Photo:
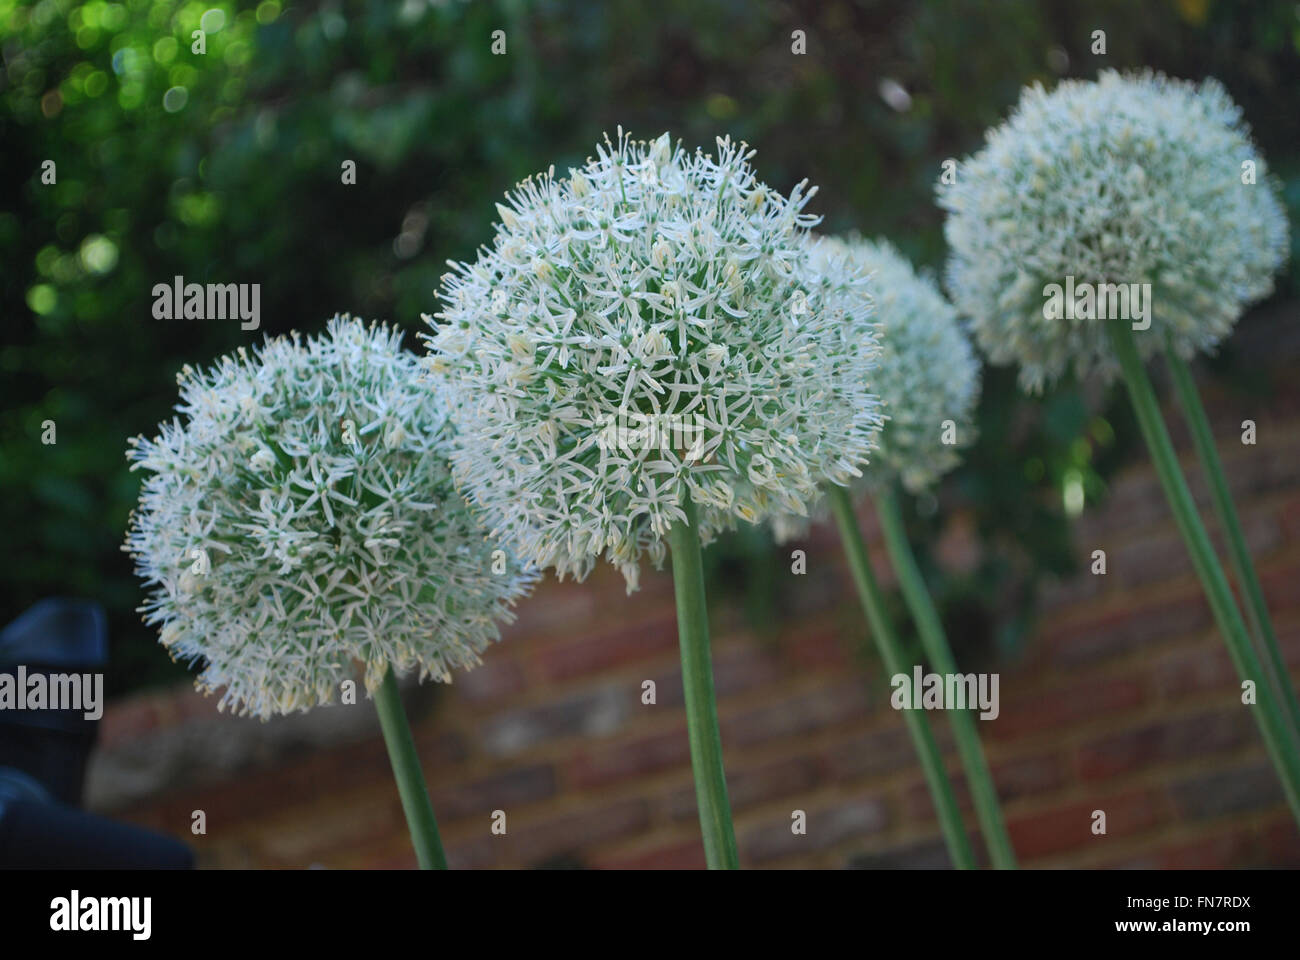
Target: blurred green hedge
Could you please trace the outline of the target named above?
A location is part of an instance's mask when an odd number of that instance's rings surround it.
[[[43,595],[96,597],[109,608],[115,647],[109,690],[118,692],[178,675],[133,613],[142,593],[119,546],[139,480],[125,470],[124,441],[170,415],[176,370],[288,328],[318,329],[336,310],[394,321],[415,332],[447,258],[466,259],[489,237],[495,199],[517,180],[552,163],[562,170],[587,156],[602,133],[619,125],[645,137],[664,131],[708,147],[721,132],[751,142],[763,177],[784,190],[806,176],[822,188],[814,204],[827,229],[887,235],[919,262],[938,268],[944,248],[931,190],[943,160],[977,149],[984,129],[1002,118],[1027,81],[1094,75],[1099,66],[1152,66],[1183,77],[1217,75],[1242,105],[1273,165],[1288,178],[1288,203],[1300,207],[1297,6],[1292,2],[886,3],[661,0],[656,3],[390,2],[281,4],[0,0],[0,128],[4,182],[18,185],[17,203],[0,214],[3,311],[0,368],[5,400],[0,415],[0,617],[9,618]],[[1030,623],[1039,579],[1071,570],[1066,496],[1103,497],[1106,475],[1131,447],[1133,430],[1122,405],[1089,401],[1069,385],[1035,401],[1019,396],[1010,371],[992,370],[986,380],[977,447],[936,498],[913,504],[909,519],[922,542],[932,540],[946,504],[970,507],[985,547],[979,569],[958,578],[927,566],[961,643],[993,642],[1014,649]],[[262,331],[243,333],[237,323],[153,319],[151,288],[179,274],[194,282],[257,282],[262,287]],[[752,530],[711,552],[720,583],[747,584],[753,606],[771,605],[774,551]],[[1107,31],[1106,57],[1089,53],[1095,29]],[[807,54],[791,53],[794,30],[806,31]],[[341,165],[356,162],[356,185],[342,184]],[[57,183],[40,182],[46,160],[56,162]],[[46,420],[56,423],[57,443],[40,443]],[[496,30],[504,30],[505,55],[491,52]],[[193,31],[203,29],[206,52],[193,52]]]

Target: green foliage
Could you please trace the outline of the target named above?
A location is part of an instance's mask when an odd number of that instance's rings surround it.
[[[1300,207],[1296,54],[1300,38],[1294,3],[1097,3],[1088,4],[886,3],[665,0],[659,3],[387,2],[311,4],[74,0],[0,1],[0,132],[4,180],[19,186],[17,204],[0,214],[4,337],[0,341],[0,518],[7,545],[0,558],[6,619],[43,595],[72,594],[100,599],[109,608],[115,645],[112,692],[177,675],[132,613],[143,595],[119,546],[138,484],[124,461],[125,440],[169,416],[181,363],[204,363],[267,332],[319,329],[337,310],[396,322],[414,332],[447,258],[465,259],[490,236],[496,198],[515,181],[553,162],[561,170],[586,156],[601,133],[621,125],[647,137],[668,129],[693,145],[727,132],[759,147],[758,168],[783,191],[805,176],[822,187],[814,203],[826,230],[888,236],[918,263],[939,267],[944,249],[931,189],[944,159],[968,153],[1014,101],[1022,83],[1064,75],[1093,76],[1098,66],[1154,66],[1182,76],[1217,75],[1253,120],[1265,154],[1285,177],[1291,211]],[[956,578],[928,567],[949,615],[1013,646],[1030,621],[1038,578],[1071,569],[1066,489],[1097,499],[1133,432],[1117,408],[1064,387],[1038,401],[1022,398],[1004,370],[986,378],[977,446],[932,503],[913,504],[913,533],[932,539],[948,506],[973,510],[985,549],[977,571]],[[233,322],[153,319],[151,287],[178,274],[193,282],[261,283],[263,330],[250,335]],[[755,584],[776,553],[751,536],[722,547],[717,561]],[[878,92],[886,76],[910,93],[908,109],[896,112]],[[1105,61],[1089,54],[1091,30],[1108,31]],[[807,55],[791,54],[793,30],[807,32]],[[57,444],[40,443],[45,420],[57,424]],[[494,30],[505,30],[506,55],[491,53]],[[57,183],[40,182],[46,159],[57,163]],[[356,185],[341,182],[345,160],[356,161]],[[205,29],[205,53],[191,47],[197,29]]]

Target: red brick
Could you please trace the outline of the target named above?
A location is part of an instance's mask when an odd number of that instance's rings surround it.
[[[769,819],[745,832],[739,839],[742,861],[757,864],[788,857],[812,854],[832,848],[842,843],[883,831],[889,822],[888,810],[879,798],[864,796],[830,806],[806,807],[796,806],[787,814]],[[802,809],[806,812],[806,834],[800,835],[792,832],[793,809]]]
[[[906,818],[910,821],[921,823],[929,823],[936,820],[935,806],[927,783],[923,777],[912,782],[903,790],[903,805]],[[959,810],[964,813],[969,813],[973,808],[970,794],[964,777],[953,762],[946,764],[948,775]]]
[[[1101,593],[1107,581],[1105,576],[1091,574],[1091,557],[1086,557],[1079,560],[1079,572],[1065,579],[1048,578],[1043,584],[1041,598],[1044,609],[1050,611],[1061,609],[1093,598]]]
[[[820,767],[813,759],[805,757],[792,757],[752,767],[746,767],[734,763],[728,764],[726,772],[730,805],[734,812],[782,798],[805,793],[817,784],[821,778]],[[696,795],[692,786],[674,792],[668,801],[669,815],[677,819],[688,819],[698,816]]]
[[[862,777],[879,776],[912,766],[916,761],[915,754],[902,721],[885,728],[855,737],[850,740],[836,744],[825,752],[825,761],[831,775],[838,782],[849,781]]]
[[[277,765],[243,772],[232,779],[195,785],[164,797],[154,808],[169,825],[164,829],[174,833],[188,828],[192,810],[203,809],[207,815],[209,827],[276,815],[294,805],[309,806],[320,797],[338,794],[341,784],[354,786],[391,781],[391,769],[383,741],[375,739],[342,745],[331,750],[306,754],[300,759],[283,758]]]
[[[761,647],[758,641],[749,636],[738,642],[727,641],[714,647],[712,654],[712,667],[715,695],[718,701],[771,683],[787,675],[775,657]],[[684,702],[680,664],[647,678],[656,681],[656,707],[680,707]]]
[[[1127,535],[1138,532],[1155,524],[1172,523],[1172,517],[1158,479],[1149,466],[1144,449],[1132,466],[1110,483],[1108,496],[1103,508],[1086,512],[1080,522],[1076,524],[1076,535],[1080,543],[1100,541],[1112,532],[1121,531]]]
[[[1213,837],[1202,837],[1163,846],[1153,851],[1107,863],[1106,867],[1112,869],[1170,870],[1200,870],[1228,868],[1239,862],[1246,851],[1246,845],[1240,833],[1235,832]]]
[[[1285,814],[1265,830],[1262,840],[1264,855],[1260,866],[1287,867],[1300,867],[1300,833],[1294,820],[1289,814]]]
[[[1063,785],[1065,778],[1061,758],[1055,754],[1041,754],[1005,762],[994,767],[991,772],[1000,803],[1004,805],[1022,796],[1048,793]],[[932,797],[927,783],[923,776],[912,781],[904,790],[904,805],[910,819],[919,822],[933,822],[936,818]],[[971,812],[974,808],[964,769],[956,755],[951,754],[945,758],[950,780],[959,808],[964,812]]]
[[[599,844],[634,835],[643,831],[649,822],[647,803],[639,799],[618,802],[601,808],[589,809],[544,820],[521,823],[511,820],[507,821],[508,834],[499,838],[508,848],[511,858],[529,867],[560,855],[580,855]],[[484,818],[484,831],[489,830],[489,820]]]
[[[544,676],[553,681],[564,680],[606,671],[620,666],[650,659],[677,650],[676,612],[662,613],[638,624],[623,624],[616,630],[549,647],[540,651],[537,656],[540,669]]]
[[[456,675],[452,687],[453,692],[463,701],[476,705],[485,705],[515,696],[524,690],[526,684],[523,670],[518,662],[501,656],[489,656],[481,666]]]
[[[1279,522],[1285,538],[1290,543],[1300,542],[1300,494],[1293,494],[1283,505],[1279,514]]]
[[[1295,622],[1276,629],[1276,636],[1283,661],[1295,672],[1295,668],[1300,665],[1300,622]]]
[[[277,865],[302,868],[316,862],[324,863],[344,857],[348,851],[363,848],[400,829],[401,819],[400,804],[394,787],[392,801],[368,802],[361,810],[356,803],[334,802],[326,810],[317,805],[296,808],[286,816],[259,826],[254,835],[260,854]],[[209,820],[209,831],[218,830],[222,827]]]
[[[1073,725],[1135,707],[1144,700],[1143,686],[1139,681],[1120,677],[1093,677],[1066,686],[1003,700],[1000,716],[995,720],[982,722],[981,733],[1000,740],[1046,732],[1058,727]]]
[[[1066,770],[1064,760],[1058,751],[1020,757],[992,764],[992,775],[999,798],[1003,804],[1022,797],[1052,793],[1063,785],[1066,778]]]
[[[1104,844],[1115,839],[1135,834],[1165,819],[1166,813],[1162,796],[1154,791],[1134,791],[1083,802],[1077,802],[1008,820],[1008,830],[1014,849],[1023,861],[1081,848],[1090,843]],[[1107,834],[1093,835],[1093,810],[1105,811]]]
[[[1257,570],[1268,608],[1275,617],[1279,611],[1300,609],[1300,560],[1294,560],[1288,563]]]
[[[515,608],[516,620],[502,629],[503,642],[511,643],[544,636],[561,627],[570,635],[581,630],[596,619],[598,594],[589,583],[559,582],[548,577],[539,584],[532,596],[519,603]]]
[[[497,856],[501,849],[499,842],[502,838],[490,835],[485,831],[483,835],[444,844],[449,869],[458,870],[491,868],[497,865]]]
[[[638,688],[630,683],[607,683],[591,689],[583,690],[563,698],[496,714],[485,719],[476,726],[480,742],[488,754],[495,756],[515,756],[541,743],[573,736],[593,737],[612,734],[623,727],[632,711],[641,708]]]
[[[449,822],[465,817],[486,816],[498,808],[513,812],[519,808],[554,796],[556,792],[556,781],[554,769],[547,764],[507,768],[501,772],[465,783],[448,783],[435,777],[431,790],[433,806],[439,819]]]
[[[600,869],[625,870],[703,870],[706,866],[703,845],[699,838],[655,847],[638,853],[597,857],[593,865]]]
[[[756,638],[746,635],[738,642],[729,642],[716,646],[713,652],[713,676],[716,696],[720,699],[744,692],[781,680],[786,674],[774,655],[763,647]],[[680,690],[680,668],[676,673],[676,683]]]
[[[1244,706],[1233,711],[1209,713],[1151,724],[1092,740],[1079,748],[1079,768],[1081,777],[1086,780],[1103,779],[1121,774],[1145,770],[1156,764],[1178,762],[1229,750],[1249,741],[1255,724]]]
[[[762,706],[723,720],[721,724],[724,746],[744,747],[831,728],[866,716],[866,699],[863,682],[853,679]]]
[[[1171,785],[1170,791],[1181,816],[1191,819],[1207,819],[1236,815],[1280,805],[1283,801],[1283,794],[1276,770],[1266,760],[1250,765],[1228,769],[1220,768],[1194,775]]]
[[[925,839],[887,847],[867,853],[855,853],[849,857],[846,866],[852,869],[887,870],[906,869],[933,870],[953,868],[947,846],[941,836],[935,836]]]
[[[847,668],[851,666],[852,658],[851,642],[837,626],[824,626],[819,628],[811,628],[782,638],[782,644],[790,661],[802,669],[813,669],[830,667]]]
[[[1164,699],[1177,700],[1193,694],[1213,690],[1224,690],[1238,686],[1237,676],[1226,648],[1216,638],[1212,643],[1195,648],[1175,650],[1157,660],[1152,675],[1156,690]]]
[[[689,740],[686,728],[682,727],[634,740],[623,740],[610,747],[599,749],[581,747],[567,767],[566,781],[580,789],[592,789],[690,764]]]
[[[1177,530],[1170,530],[1128,542],[1107,552],[1107,575],[1121,579],[1126,590],[1153,582],[1185,576],[1195,572],[1183,541]]]
[[[468,747],[463,737],[457,733],[432,727],[427,723],[414,728],[413,732],[415,744],[423,765],[443,776],[448,775],[449,769],[461,763],[468,756]],[[386,749],[380,742],[380,751],[386,754]]]
[[[1066,665],[1077,665],[1127,653],[1137,648],[1147,648],[1161,640],[1194,632],[1210,626],[1211,620],[1209,608],[1199,588],[1157,601],[1137,606],[1130,599],[1121,606],[1114,606],[1066,626],[1046,631],[1045,636],[1056,660]],[[1111,575],[1120,575],[1116,567],[1111,567]]]

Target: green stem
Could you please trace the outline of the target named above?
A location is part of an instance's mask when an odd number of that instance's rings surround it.
[[[916,624],[924,648],[934,670],[943,675],[958,675],[957,666],[937,612],[927,589],[908,540],[896,497],[892,489],[886,486],[875,494],[874,499],[885,542],[904,597]],[[957,748],[969,784],[976,813],[988,847],[992,865],[998,869],[1016,869],[1017,862],[1001,811],[997,794],[971,711],[955,710],[948,714]]]
[[[1300,762],[1291,748],[1286,728],[1271,688],[1262,682],[1262,667],[1250,643],[1248,633],[1186,483],[1153,390],[1140,359],[1128,320],[1112,319],[1105,322],[1128,388],[1132,405],[1172,511],[1240,679],[1254,683],[1258,709],[1253,711],[1271,758],[1277,770],[1293,815],[1300,823]]]
[[[1204,473],[1207,479],[1215,511],[1224,534],[1234,574],[1246,601],[1244,608],[1263,665],[1277,697],[1285,707],[1291,723],[1291,734],[1300,737],[1300,705],[1281,654],[1259,580],[1250,555],[1207,417],[1188,364],[1173,349],[1166,347],[1166,360]]]
[[[675,524],[668,531],[667,538],[671,549],[687,723],[699,815],[708,869],[737,869],[738,858],[724,769],[711,666],[709,630],[700,543],[694,505],[687,495],[682,498],[687,522]]]
[[[904,661],[902,648],[886,613],[884,601],[874,576],[849,495],[843,486],[827,485],[828,500],[838,525],[842,543],[874,641],[889,675],[909,674],[910,668]],[[924,711],[918,706],[901,711],[920,761],[952,861],[958,869],[970,869],[976,866],[974,855],[962,821],[960,812],[937,745]]]
[[[389,667],[380,688],[374,693],[374,700],[415,852],[421,869],[447,869],[446,859],[412,734],[402,705],[395,675]]]

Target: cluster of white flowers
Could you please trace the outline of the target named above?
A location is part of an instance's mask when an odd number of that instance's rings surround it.
[[[860,474],[880,426],[879,406],[868,387],[878,348],[869,326],[855,321],[854,313],[870,310],[862,274],[819,273],[808,265],[807,231],[817,220],[801,212],[813,192],[800,183],[787,198],[754,178],[748,148],[720,138],[715,156],[687,152],[664,135],[652,143],[631,140],[621,132],[581,168],[558,180],[553,171],[521,183],[502,206],[495,240],[473,263],[453,264],[439,292],[444,308],[430,322],[431,369],[449,383],[458,431],[452,458],[456,479],[487,517],[487,525],[531,562],[583,578],[603,553],[635,589],[642,553],[661,563],[665,530],[684,519],[683,496],[698,504],[699,533],[703,542],[738,519],[756,523],[777,511],[804,515],[824,479],[844,484]],[[692,423],[701,433],[689,444],[607,444],[603,426],[629,414]]]
[[[197,685],[208,691],[226,688],[219,707],[266,717],[333,701],[357,659],[366,665],[365,685],[373,693],[388,667],[449,681],[451,668],[476,665],[485,646],[499,637],[498,622],[511,619],[510,606],[537,578],[492,544],[452,484],[446,450],[451,429],[444,397],[420,378],[419,360],[402,349],[399,332],[336,316],[320,338],[269,340],[250,357],[243,349],[203,372],[186,367],[179,376],[182,417],[161,425],[159,437],[131,441],[132,467],[149,471],[125,546],[151,590],[143,610],[147,623],[161,624],[161,641],[174,658],[205,663]]]
[[[953,307],[930,277],[918,275],[910,262],[886,241],[824,239],[818,245],[819,257],[842,256],[871,275],[871,290],[880,324],[881,356],[869,386],[880,397],[886,421],[877,451],[863,479],[867,485],[896,480],[913,493],[928,486],[960,462],[960,451],[974,440],[973,416],[980,389],[980,364]],[[951,420],[951,443],[944,426]]]
[[[938,185],[939,204],[949,212],[945,233],[951,252],[946,281],[958,309],[972,319],[975,339],[996,363],[1020,362],[1022,384],[1035,390],[1069,370],[1113,376],[1117,369],[1102,320],[1046,318],[1044,288],[1070,277],[1091,284],[1150,284],[1150,328],[1136,337],[1144,357],[1163,349],[1167,338],[1183,357],[1211,347],[1227,335],[1246,304],[1267,295],[1287,249],[1287,224],[1263,158],[1255,151],[1239,109],[1216,80],[1195,85],[1148,72],[1129,76],[1106,70],[1096,82],[1065,81],[1049,94],[1037,85],[1026,89],[1008,122],[988,133],[985,147],[957,167],[954,183]]]
[[[810,264],[822,272],[848,271],[869,274],[881,347],[879,362],[871,375],[870,390],[879,397],[885,418],[878,449],[855,487],[860,492],[897,481],[910,491],[922,490],[960,462],[960,450],[974,440],[973,414],[980,387],[979,362],[951,304],[943,296],[932,279],[917,274],[910,262],[885,241],[823,237],[816,239]],[[779,542],[801,537],[808,531],[806,519],[785,515],[774,517],[773,530]],[[827,511],[821,503],[813,515],[821,518]],[[951,438],[944,424],[951,420]]]

